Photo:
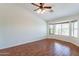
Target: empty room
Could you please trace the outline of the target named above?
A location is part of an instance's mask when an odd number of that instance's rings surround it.
[[[0,56],[79,56],[79,3],[0,3]]]

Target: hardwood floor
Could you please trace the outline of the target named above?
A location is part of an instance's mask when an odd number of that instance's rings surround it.
[[[49,38],[48,38],[46,39],[45,39],[38,41],[26,44],[21,45],[14,47],[9,48],[0,50],[0,55],[5,56],[79,56],[79,47],[76,46],[71,43],[66,42],[62,41]]]

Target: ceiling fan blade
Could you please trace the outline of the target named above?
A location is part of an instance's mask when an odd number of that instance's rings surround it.
[[[45,6],[44,8],[52,9],[51,8],[53,7],[49,6]]]
[[[33,11],[36,11],[40,9],[41,8],[38,8]]]
[[[39,7],[40,6],[34,3],[32,3],[32,5]]]

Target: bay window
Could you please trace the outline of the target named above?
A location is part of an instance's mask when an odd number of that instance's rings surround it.
[[[67,22],[57,23],[55,25],[55,23],[51,25],[50,23],[49,28],[49,36],[51,34],[55,35],[53,34],[58,35],[62,35],[69,36],[78,37],[78,21],[71,21]]]

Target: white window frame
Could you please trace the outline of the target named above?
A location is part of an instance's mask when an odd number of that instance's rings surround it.
[[[61,26],[64,25],[62,24],[67,24],[68,23],[70,27],[70,23],[68,22],[64,22],[66,23],[61,23]],[[69,36],[70,35],[70,33],[68,33],[69,35],[64,35],[66,36]],[[62,31],[61,30],[61,34],[62,35],[63,35],[65,34],[62,34]],[[62,27],[60,27],[62,28],[60,29],[63,30]],[[70,32],[70,30],[68,31]],[[69,29],[70,29],[70,28],[69,27]]]
[[[78,30],[77,28],[78,32],[77,35],[79,39],[79,20],[75,20],[73,21],[61,22],[58,24],[61,24],[61,36],[62,34],[62,23],[69,23],[69,36],[73,37],[75,37],[71,35],[72,33],[70,32],[72,32],[71,28],[72,24],[70,24],[77,21],[78,23]],[[57,35],[55,33],[55,25],[57,24],[59,23],[54,23],[52,24],[54,27],[53,31],[53,35]],[[47,25],[51,25],[51,24],[49,24]],[[74,30],[74,27],[73,28]],[[48,30],[49,30],[49,29],[48,28]],[[49,35],[50,35],[50,34],[49,33]],[[58,35],[59,35],[59,34],[58,33]]]

